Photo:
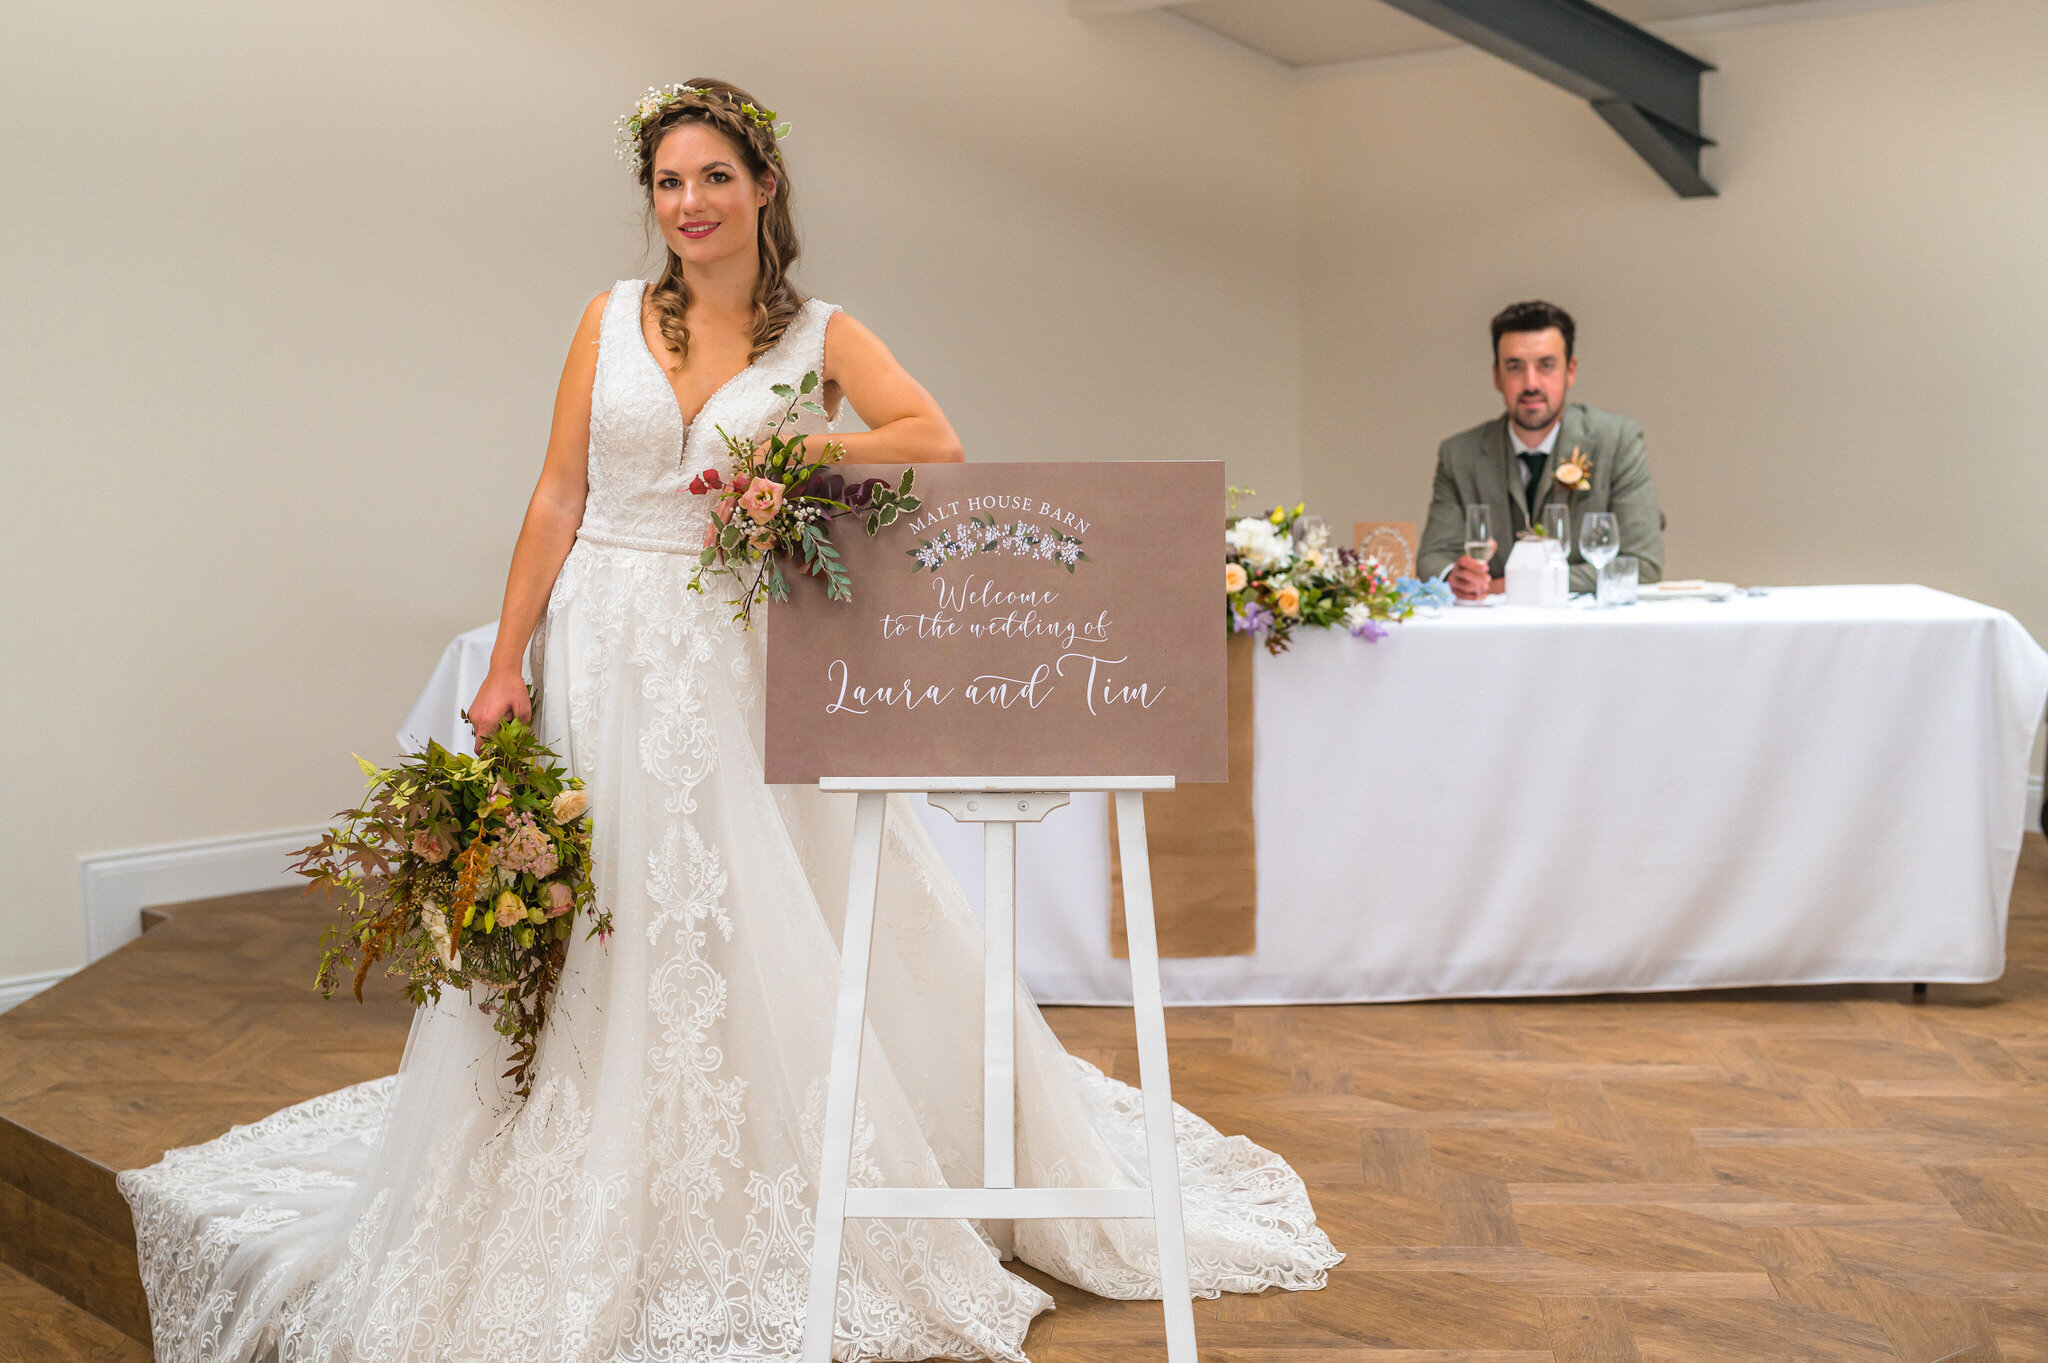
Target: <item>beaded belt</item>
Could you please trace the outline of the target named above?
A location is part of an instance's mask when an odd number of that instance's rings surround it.
[[[656,552],[686,554],[694,557],[701,553],[703,545],[656,537],[625,535],[579,527],[577,537],[601,546]]]

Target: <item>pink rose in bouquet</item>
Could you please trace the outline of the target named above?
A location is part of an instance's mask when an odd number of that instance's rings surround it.
[[[773,519],[782,507],[785,489],[782,484],[766,478],[756,478],[751,480],[739,499],[740,504],[758,524],[764,524]]]
[[[870,536],[922,504],[911,492],[912,470],[906,469],[898,486],[878,478],[851,483],[827,470],[846,455],[842,445],[829,439],[817,454],[808,452],[809,434],[788,429],[803,410],[824,419],[826,410],[811,396],[820,384],[818,373],[806,373],[800,384],[774,386],[787,405],[764,440],[755,432],[718,431],[733,462],[726,476],[707,469],[688,482],[691,494],[712,497],[712,517],[689,586],[702,591],[704,576],[734,577],[739,591],[732,601],[735,622],[749,626],[755,603],[789,599],[790,579],[785,570],[825,578],[827,599],[850,600],[852,582],[832,541],[832,522],[842,517],[860,520]]]

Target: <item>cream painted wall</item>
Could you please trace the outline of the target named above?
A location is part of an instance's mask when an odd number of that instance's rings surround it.
[[[1544,296],[1571,309],[1581,326],[1579,399],[1641,419],[1669,525],[1669,573],[1766,584],[1916,580],[2008,608],[2043,640],[2048,636],[2048,10],[2039,0],[1973,0],[1686,36],[1679,42],[1719,66],[1705,87],[1715,199],[1680,201],[1581,103],[1502,63],[1476,58],[1305,86],[1304,114],[1318,137],[1304,176],[1304,463],[1309,491],[1337,520],[1422,518],[1438,440],[1502,410],[1488,382],[1488,317],[1509,300]]]
[[[319,822],[358,794],[350,750],[381,755],[448,637],[493,615],[571,329],[589,296],[647,267],[633,187],[612,149],[612,119],[648,85],[713,72],[750,87],[795,123],[789,153],[808,250],[800,281],[870,323],[943,401],[975,458],[1226,457],[1232,478],[1284,496],[1300,490],[1295,165],[1288,128],[1240,112],[1271,101],[1279,83],[1151,24],[1085,25],[1055,3],[493,4],[452,0],[66,5],[37,0],[0,10],[0,457],[6,695],[0,761],[12,793],[0,831],[0,980],[79,962],[78,856],[93,851]],[[1214,186],[1251,176],[1270,231],[1219,233]]]
[[[870,322],[946,404],[975,458],[1220,455],[1266,498],[1310,494],[1332,518],[1420,516],[1437,439],[1498,410],[1486,380],[1485,318],[1507,299],[1547,294],[1583,321],[1583,398],[1642,418],[1668,511],[1673,571],[1767,582],[1918,579],[2004,606],[2048,634],[2042,527],[2048,410],[2035,374],[2048,341],[2048,11],[2036,0],[1975,0],[1687,37],[1723,70],[1708,85],[1719,200],[1679,202],[1580,103],[1485,58],[1292,86],[1144,19],[1080,23],[1053,0],[759,7],[350,0],[315,8],[230,3],[0,9],[0,533],[9,817],[0,821],[0,980],[77,963],[80,853],[317,822],[356,796],[349,749],[379,755],[448,636],[492,615],[570,330],[587,297],[649,262],[609,123],[645,85],[715,71],[752,86],[790,118],[807,285]]]

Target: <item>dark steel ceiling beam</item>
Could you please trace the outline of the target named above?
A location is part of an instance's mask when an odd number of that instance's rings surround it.
[[[1597,111],[1682,198],[1714,195],[1715,191],[1699,172],[1700,150],[1712,143],[1701,130],[1699,77],[1713,66],[1587,0],[1385,0],[1397,8],[1589,101]]]

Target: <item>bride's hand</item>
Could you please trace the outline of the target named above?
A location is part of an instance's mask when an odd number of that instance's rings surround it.
[[[479,751],[483,740],[510,716],[530,723],[532,715],[530,697],[521,675],[514,671],[493,670],[487,676],[467,712],[469,722],[475,732]]]

